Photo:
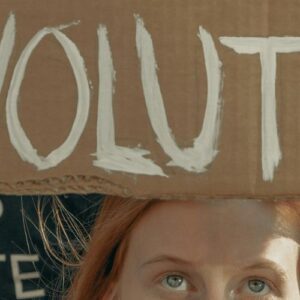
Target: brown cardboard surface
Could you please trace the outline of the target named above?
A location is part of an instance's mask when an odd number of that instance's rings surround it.
[[[300,6],[298,1],[292,0],[252,1],[212,0],[99,0],[5,1],[0,2],[0,23],[3,29],[11,12],[16,20],[16,39],[0,96],[0,193],[11,194],[85,193],[94,192],[146,198],[178,199],[229,198],[296,199],[300,196],[300,159],[298,154],[300,150],[299,96],[300,92],[300,52],[277,55],[276,110],[279,139],[282,157],[275,171],[273,180],[264,181],[262,169],[262,124],[261,69],[259,54],[239,54],[221,43],[220,37],[300,37]],[[76,44],[84,60],[90,85],[91,99],[87,124],[73,152],[55,167],[42,170],[22,159],[12,144],[8,133],[6,107],[8,92],[16,63],[29,40],[43,27],[55,27],[80,20],[79,24],[60,30]],[[158,69],[158,76],[170,129],[180,149],[192,147],[195,139],[201,130],[207,102],[207,76],[202,44],[197,36],[200,25],[211,35],[222,63],[223,79],[221,122],[216,156],[205,172],[198,173],[185,170],[181,167],[167,166],[171,159],[164,151],[158,142],[148,116],[141,80],[141,69],[136,46],[136,22],[135,15],[139,15],[152,37]],[[68,135],[75,116],[77,104],[77,91],[75,79],[69,62],[62,48],[53,35],[48,35],[38,45],[30,58],[22,84],[18,104],[18,113],[23,129],[40,156],[45,156],[62,144]],[[116,145],[131,148],[139,147],[152,152],[144,158],[149,158],[162,169],[166,176],[155,176],[108,170],[93,166],[97,144],[98,86],[98,46],[97,31],[99,24],[106,25],[116,73],[115,93],[113,100],[113,111],[115,122]]]

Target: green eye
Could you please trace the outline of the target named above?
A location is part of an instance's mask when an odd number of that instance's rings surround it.
[[[251,279],[253,280],[249,280],[248,283],[247,290],[252,294],[263,296],[263,295],[267,295],[271,290],[267,283],[265,281],[257,279]]]
[[[263,281],[259,280],[251,280],[248,282],[248,286],[250,290],[257,293],[262,292],[265,288],[266,284]]]
[[[188,285],[187,281],[183,276],[179,275],[168,275],[162,280],[162,284],[165,288],[176,291],[187,291],[188,289]]]

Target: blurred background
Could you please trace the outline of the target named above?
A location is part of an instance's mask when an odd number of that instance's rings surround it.
[[[10,196],[0,195],[0,300],[27,299],[61,299],[64,291],[68,288],[74,267],[84,249],[84,241],[88,239],[90,230],[99,211],[104,196],[96,194],[84,195],[71,195],[49,196]]]

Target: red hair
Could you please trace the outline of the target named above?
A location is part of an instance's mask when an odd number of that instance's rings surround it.
[[[80,266],[79,271],[76,275],[67,299],[78,300],[97,300],[102,299],[107,292],[112,282],[116,280],[123,261],[127,246],[129,233],[134,225],[139,219],[156,201],[148,200],[122,199],[124,198],[110,196],[105,199],[101,208],[101,212],[95,224],[92,232],[91,239],[87,252]]]
[[[103,202],[100,214],[95,224],[88,249],[76,275],[67,299],[72,300],[98,300],[103,299],[117,279],[122,268],[122,264],[124,260],[131,230],[148,209],[158,202],[158,200],[145,200],[125,199],[118,197],[113,197],[109,196]],[[275,210],[278,217],[277,221],[285,227],[297,231],[298,239],[300,232],[300,201],[288,201],[274,202],[270,201],[265,204],[275,206]]]

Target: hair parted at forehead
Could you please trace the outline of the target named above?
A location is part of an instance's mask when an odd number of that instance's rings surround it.
[[[69,300],[86,300],[84,299],[97,300],[102,299],[110,290],[112,286],[118,279],[128,246],[130,234],[135,225],[144,214],[152,207],[163,201],[157,200],[141,200],[108,196],[103,202],[98,218],[93,229],[89,246],[83,260],[80,265],[72,286],[67,298]],[[262,205],[271,206],[275,209],[276,217],[276,221],[274,225],[275,231],[284,236],[292,236],[300,245],[300,201],[262,201]],[[248,200],[252,202],[257,200]]]

